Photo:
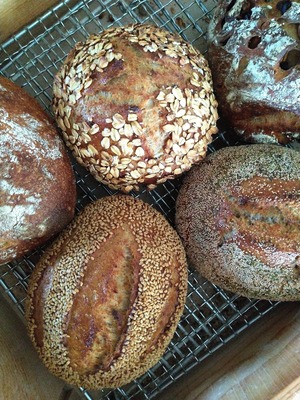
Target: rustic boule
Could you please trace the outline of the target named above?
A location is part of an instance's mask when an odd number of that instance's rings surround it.
[[[110,28],[99,34],[90,36],[85,42],[79,42],[70,53],[55,76],[53,92],[53,106],[58,126],[62,129],[64,139],[79,163],[87,168],[96,179],[114,189],[120,189],[125,192],[145,186],[150,190],[160,183],[178,176],[204,157],[212,136],[216,131],[217,105],[212,89],[211,74],[206,60],[193,46],[185,41],[178,35],[152,25],[135,24],[127,26]]]
[[[200,274],[220,287],[247,297],[280,301],[300,301],[300,152],[295,150],[277,145],[263,144],[241,146],[224,148],[210,155],[189,172],[180,190],[176,206],[176,225],[186,250],[189,261]]]
[[[93,389],[108,387],[114,388],[125,384],[141,375],[159,360],[172,338],[184,308],[187,288],[187,267],[185,253],[181,242],[176,232],[162,215],[148,204],[127,195],[116,195],[104,198],[87,206],[83,211],[48,249],[32,273],[29,284],[26,312],[29,334],[41,358],[50,371],[71,384]]]
[[[0,75],[0,219],[0,265],[22,257],[40,246],[63,229],[70,222],[74,215],[76,202],[76,190],[75,179],[70,160],[63,142],[54,123],[36,100],[14,82]]]

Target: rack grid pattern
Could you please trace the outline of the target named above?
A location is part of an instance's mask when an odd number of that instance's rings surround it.
[[[121,1],[103,0],[64,0],[0,46],[0,73],[14,81],[40,102],[45,110],[51,114],[52,83],[54,75],[68,53],[76,42],[84,40],[90,35],[112,26],[121,25],[135,22],[156,24],[179,34],[205,54],[206,50],[206,30],[217,0],[184,0],[180,1],[158,0]],[[131,400],[140,400],[153,399],[163,390],[260,318],[276,307],[277,303],[247,299],[222,290],[202,278],[190,268],[188,292],[185,310],[173,339],[160,362],[138,379],[123,387],[115,390],[87,391],[80,387],[82,397],[91,400]],[[42,247],[22,259],[0,267],[0,289],[9,299],[21,317],[23,317],[28,278],[43,251]],[[180,184],[180,178],[161,185],[151,192],[146,190],[131,194],[149,203],[163,214],[173,225],[175,202]],[[100,184],[83,169],[74,162],[78,193],[77,212],[87,204],[103,196],[112,195],[113,191]],[[215,151],[222,147],[237,144],[228,133],[221,130],[209,147],[209,152]]]

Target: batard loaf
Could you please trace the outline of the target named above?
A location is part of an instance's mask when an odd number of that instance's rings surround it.
[[[204,277],[223,288],[248,297],[281,301],[285,300],[290,301],[300,300],[300,152],[277,145],[263,144],[241,146],[224,148],[210,155],[201,164],[190,171],[180,190],[176,206],[176,225],[185,247],[190,262]]]
[[[22,256],[42,244],[65,227],[73,217],[75,208],[76,196],[75,180],[70,162],[64,144],[57,131],[47,115],[38,103],[22,89],[4,77],[0,77],[0,144],[1,148],[0,157],[0,265]]]
[[[47,250],[31,276],[29,284],[26,316],[30,335],[37,350],[45,364],[53,373],[71,384],[89,388],[118,387],[138,377],[155,364],[163,354],[172,337],[184,307],[187,287],[187,269],[185,253],[178,235],[161,214],[144,202],[127,195],[117,195],[104,198],[89,205],[60,236],[54,244]]]

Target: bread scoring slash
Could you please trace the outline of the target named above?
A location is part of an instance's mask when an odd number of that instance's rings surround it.
[[[211,75],[207,62],[197,49],[177,35],[152,25],[135,24],[123,27],[114,27],[95,35],[90,36],[85,42],[78,43],[68,56],[56,75],[53,90],[53,108],[59,126],[62,130],[65,141],[72,151],[77,161],[88,169],[96,179],[114,189],[120,189],[125,192],[145,186],[152,190],[156,185],[178,176],[204,157],[213,134],[217,132],[217,105],[212,89]]]
[[[156,363],[163,354],[173,335],[184,307],[187,288],[187,267],[185,253],[181,242],[176,232],[161,214],[142,201],[127,195],[117,195],[101,199],[87,206],[83,211],[47,250],[33,272],[29,282],[26,316],[30,336],[43,361],[50,371],[71,384],[93,389],[121,386],[140,376]]]
[[[46,113],[36,101],[22,89],[4,77],[0,77],[0,144],[1,148],[0,159],[0,264],[6,263],[25,254],[43,244],[51,237],[63,229],[74,216],[76,196],[75,180],[70,162],[63,142],[57,130]]]

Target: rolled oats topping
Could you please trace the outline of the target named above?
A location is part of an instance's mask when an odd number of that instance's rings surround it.
[[[78,43],[68,56],[55,77],[53,92],[53,106],[57,121],[66,143],[81,164],[85,166],[97,180],[113,188],[125,191],[138,190],[142,184],[151,189],[157,184],[176,177],[206,156],[206,148],[213,134],[217,132],[216,123],[218,118],[216,101],[212,89],[211,73],[204,57],[192,46],[183,40],[180,36],[151,25],[135,24],[127,26],[112,28],[90,37],[83,43]],[[100,168],[104,159],[108,165]]]

